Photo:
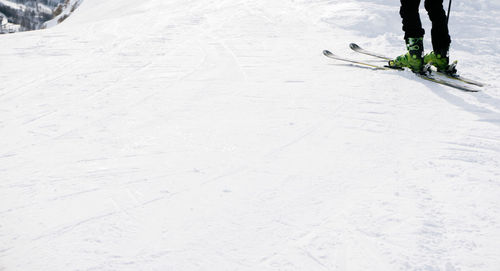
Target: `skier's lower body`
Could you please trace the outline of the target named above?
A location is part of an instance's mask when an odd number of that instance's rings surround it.
[[[431,63],[441,71],[446,71],[449,65],[448,53],[451,41],[448,28],[447,17],[443,5],[443,0],[425,0],[424,4],[432,23],[432,28],[431,32],[433,49],[434,51],[424,56],[423,39],[425,32],[422,26],[419,13],[419,8],[421,0],[401,0],[400,16],[402,17],[404,36],[408,52],[389,62],[389,65],[397,67],[407,67],[416,72],[421,72],[423,68],[424,64]]]

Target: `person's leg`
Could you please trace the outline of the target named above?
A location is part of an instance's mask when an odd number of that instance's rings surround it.
[[[446,14],[443,5],[443,0],[425,0],[425,7],[429,15],[429,17],[432,23],[432,28],[431,32],[433,49],[435,53],[440,54],[447,55],[450,46],[451,40],[448,27]]]
[[[420,0],[401,0],[400,14],[403,22],[403,30],[405,33],[405,37],[404,35],[407,50],[406,54],[399,56],[393,60],[389,61],[389,65],[393,67],[401,67],[399,68],[407,67],[411,69],[415,72],[421,72],[423,67],[423,36],[425,32],[422,26],[419,14],[419,10]]]
[[[446,72],[454,72],[449,70],[449,58],[448,54],[451,41],[448,28],[447,19],[445,11],[443,7],[443,0],[425,0],[425,7],[427,11],[432,22],[432,28],[431,32],[433,49],[434,51],[425,55],[424,60],[425,63],[431,63],[438,68],[438,70]]]
[[[404,37],[407,42],[409,38],[419,38],[424,36],[425,32],[422,26],[419,13],[420,0],[401,0],[401,4],[400,13],[402,20],[403,26],[403,30],[405,33]]]

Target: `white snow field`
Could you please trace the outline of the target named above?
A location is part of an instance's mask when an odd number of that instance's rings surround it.
[[[453,41],[451,54],[463,75],[489,84],[477,93],[465,92],[418,79],[409,72],[377,71],[336,62],[321,55],[323,48],[353,58],[383,64],[376,59],[349,51],[349,41],[390,56],[404,53],[398,1],[372,0],[141,0],[86,0],[65,23],[47,30],[0,36],[0,271],[21,270],[369,270],[461,271],[500,270],[500,89],[497,78],[500,73],[500,4],[496,1],[454,1],[450,23]],[[430,34],[428,17],[422,8],[422,20]]]

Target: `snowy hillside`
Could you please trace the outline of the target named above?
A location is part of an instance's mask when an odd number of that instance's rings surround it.
[[[0,25],[0,34],[22,31],[38,29],[39,25],[50,18],[52,18],[52,10],[47,6],[41,3],[34,1],[19,1],[19,2],[4,0],[0,0],[0,21],[2,17],[8,19],[10,25],[6,26],[4,24]]]
[[[454,1],[451,18],[452,58],[459,60],[460,73],[488,84],[480,93],[469,93],[424,81],[407,72],[377,71],[336,62],[321,55],[323,48],[355,59],[383,63],[349,50],[350,41],[387,55],[397,55],[404,51],[397,1],[367,0],[342,1],[338,0],[170,0],[87,0],[62,24],[47,30],[0,36],[0,270],[346,270],[496,271],[500,265],[500,88],[496,78],[500,71],[500,28],[498,21],[500,6],[496,1]],[[425,11],[422,17],[430,34]]]
[[[52,27],[65,20],[78,6],[82,0],[28,0],[24,1],[6,0],[0,0],[0,22],[4,18],[9,19],[9,25],[4,24],[0,25],[0,34],[41,29],[42,28]]]
[[[53,27],[60,23],[61,23],[69,17],[83,1],[84,0],[66,0],[65,2],[58,6],[58,7],[55,11],[56,16],[52,19],[48,21],[43,24],[42,28],[48,28]]]

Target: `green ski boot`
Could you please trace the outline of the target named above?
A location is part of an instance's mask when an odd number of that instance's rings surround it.
[[[450,68],[449,61],[448,52],[434,53],[436,52],[432,51],[424,56],[424,63],[426,64],[430,64],[436,67],[438,71],[448,73],[450,72]]]
[[[424,65],[423,56],[423,36],[418,38],[408,38],[406,41],[406,46],[408,51],[406,54],[399,56],[393,60],[389,61],[389,66],[397,68],[402,68],[406,67],[411,69],[413,72],[422,73]]]

